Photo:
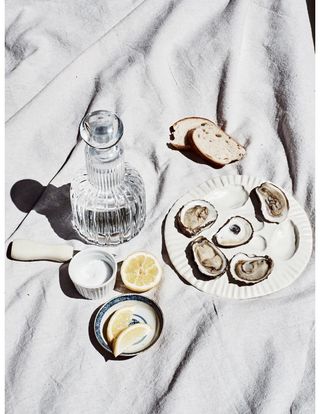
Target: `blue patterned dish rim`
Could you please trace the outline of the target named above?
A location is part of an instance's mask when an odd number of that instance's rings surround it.
[[[94,332],[97,339],[100,345],[109,352],[112,353],[112,351],[107,342],[103,337],[101,333],[101,322],[105,314],[115,305],[122,302],[127,301],[139,301],[147,304],[152,307],[156,314],[159,324],[159,332],[155,339],[144,349],[136,353],[128,353],[124,352],[120,355],[125,356],[132,356],[144,351],[149,348],[157,341],[161,334],[163,326],[163,314],[161,310],[157,304],[152,300],[144,296],[135,294],[124,294],[113,298],[106,302],[99,310],[95,318],[94,323]],[[140,316],[137,317],[144,323],[147,322]],[[137,320],[132,323],[139,323],[139,321]]]

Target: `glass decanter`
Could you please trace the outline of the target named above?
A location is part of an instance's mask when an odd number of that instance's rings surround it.
[[[80,125],[80,135],[85,142],[86,172],[81,172],[71,183],[70,193],[74,227],[83,238],[92,243],[103,245],[116,245],[129,240],[139,233],[144,224],[146,213],[145,190],[143,181],[139,173],[123,160],[123,146],[120,141],[123,134],[123,124],[118,116],[108,111],[102,110],[90,113],[83,118]]]

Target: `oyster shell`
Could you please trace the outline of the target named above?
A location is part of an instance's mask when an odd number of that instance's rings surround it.
[[[223,253],[217,248],[214,244],[204,237],[200,236],[192,242],[192,246],[193,257],[196,264],[200,272],[205,275],[209,277],[215,278],[222,275],[226,271],[227,265],[227,260]]]
[[[261,217],[264,221],[272,223],[279,223],[285,220],[288,214],[289,208],[289,203],[287,198],[283,191],[273,184],[269,182],[265,182],[253,189],[253,197],[258,200],[259,208],[259,212],[262,217]]]
[[[234,280],[243,282],[246,284],[253,284],[258,283],[264,280],[269,276],[273,269],[274,264],[272,259],[268,256],[263,256],[247,255],[243,253],[237,253],[230,261],[229,266],[229,270],[231,275]]]
[[[210,203],[204,200],[193,200],[184,205],[180,210],[177,215],[177,223],[180,229],[186,236],[191,237],[200,233],[204,229],[209,227],[217,220],[218,214],[214,206]]]
[[[230,248],[242,245],[248,243],[251,239],[253,235],[253,228],[250,222],[246,219],[240,216],[235,216],[226,221],[213,237],[213,241],[217,246],[226,248]]]

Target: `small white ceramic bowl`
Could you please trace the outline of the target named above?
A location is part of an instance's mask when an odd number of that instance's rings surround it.
[[[88,299],[103,299],[110,295],[115,285],[117,269],[117,263],[113,255],[105,251],[105,249],[96,247],[88,247],[75,255],[70,262],[68,270],[69,271],[69,275],[77,291],[84,297]]]

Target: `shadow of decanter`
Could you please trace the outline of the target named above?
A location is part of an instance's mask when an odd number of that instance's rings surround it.
[[[72,222],[72,214],[70,198],[70,182],[60,187],[57,187],[51,184],[44,186],[36,180],[28,179],[17,181],[12,187],[10,193],[11,198],[16,207],[21,211],[28,214],[32,210],[46,217],[55,233],[61,238],[65,240],[77,240],[84,241],[79,235],[73,227]]]

